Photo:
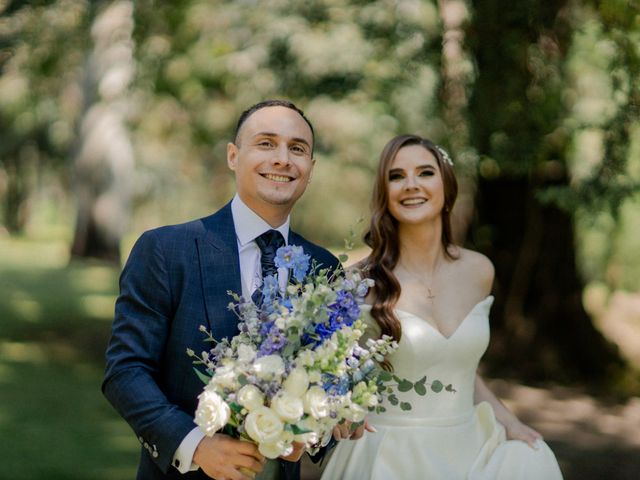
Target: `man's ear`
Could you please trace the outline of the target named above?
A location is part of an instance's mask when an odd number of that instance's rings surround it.
[[[311,181],[313,176],[314,169],[316,162],[315,158],[313,158],[312,161],[312,167],[310,171],[308,180],[308,184],[312,182]]]
[[[228,166],[231,170],[235,171],[237,166],[238,148],[234,143],[230,142],[227,145],[227,162]]]

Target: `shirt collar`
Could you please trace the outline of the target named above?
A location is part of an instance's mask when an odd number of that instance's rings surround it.
[[[241,247],[252,241],[257,237],[263,233],[274,228],[272,227],[263,219],[246,205],[236,193],[231,203],[232,214],[237,238]],[[286,243],[288,243],[290,217],[288,215],[286,221],[280,226],[274,229],[282,233]]]

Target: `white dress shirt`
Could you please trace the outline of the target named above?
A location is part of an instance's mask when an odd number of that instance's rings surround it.
[[[232,216],[236,235],[240,266],[242,291],[242,296],[248,300],[255,289],[262,285],[262,270],[260,261],[261,253],[259,248],[254,239],[269,230],[274,229],[264,220],[247,206],[236,193],[231,203]],[[196,470],[200,467],[193,462],[193,456],[198,445],[205,435],[199,427],[195,427],[183,440],[174,454],[172,465],[182,473]],[[288,279],[288,273],[286,268],[278,270],[278,280],[281,290],[285,290]],[[287,245],[289,232],[289,216],[284,223],[275,229],[282,234]]]

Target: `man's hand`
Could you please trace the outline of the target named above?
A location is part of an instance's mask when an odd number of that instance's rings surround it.
[[[353,423],[349,421],[345,421],[335,426],[333,430],[333,435],[334,439],[338,441],[345,439],[357,440],[363,436],[365,430],[374,433],[377,431],[377,430],[367,422],[369,421],[365,419],[364,423],[360,425],[356,428],[353,428]]]
[[[223,434],[216,434],[212,437],[204,437],[195,450],[193,461],[210,477],[220,480],[250,480],[258,473],[262,471],[265,459],[259,452],[257,446],[253,443],[235,439]],[[252,472],[252,476],[242,472]]]
[[[299,461],[305,451],[305,443],[293,442],[293,449],[292,453],[286,456],[281,456],[278,458],[291,462],[295,462]]]

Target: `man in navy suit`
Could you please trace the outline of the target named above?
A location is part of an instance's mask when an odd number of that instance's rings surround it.
[[[228,291],[241,292],[247,299],[261,283],[261,249],[255,240],[267,231],[276,230],[288,244],[299,245],[321,265],[335,269],[339,263],[332,254],[289,230],[289,213],[309,183],[314,165],[313,152],[314,132],[311,124],[294,104],[282,101],[267,101],[255,105],[243,113],[239,119],[234,142],[227,145],[227,163],[235,173],[237,193],[232,201],[211,216],[180,225],[162,227],[144,233],[136,243],[122,272],[111,339],[106,353],[107,365],[103,388],[104,394],[133,429],[142,446],[137,479],[248,479],[245,468],[260,473],[265,460],[253,443],[241,441],[220,433],[206,438],[193,422],[198,395],[204,387],[193,371],[192,359],[186,355],[187,348],[200,352],[209,349],[198,326],[205,325],[216,338],[231,337],[238,332],[236,315],[228,310]],[[281,459],[274,478],[299,479],[301,449],[297,448],[287,459]],[[280,282],[286,282],[286,272],[279,274]]]

